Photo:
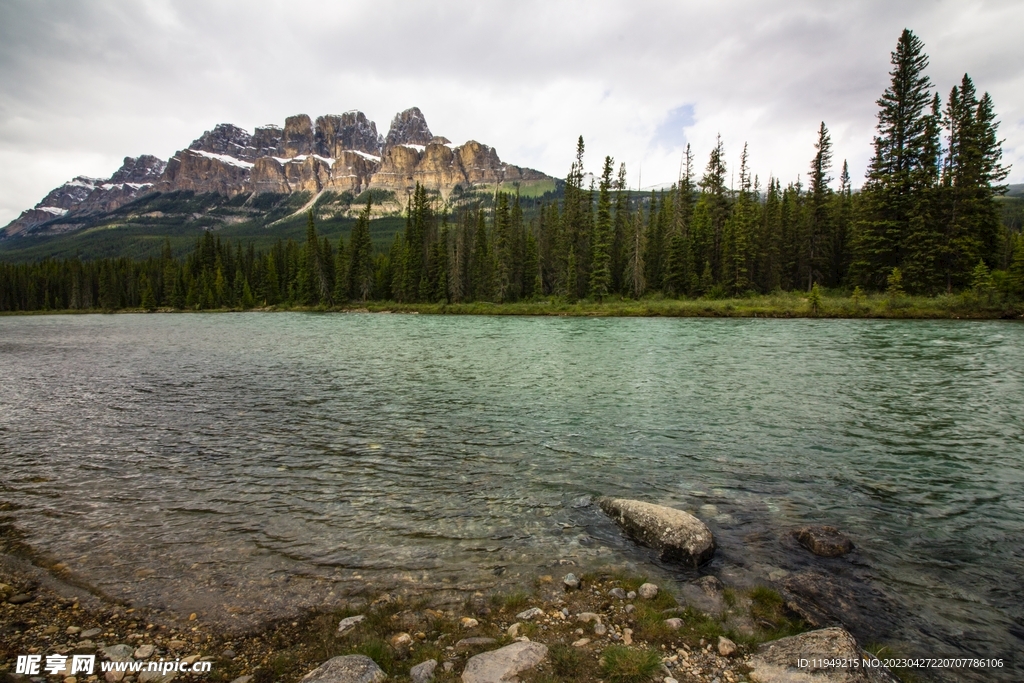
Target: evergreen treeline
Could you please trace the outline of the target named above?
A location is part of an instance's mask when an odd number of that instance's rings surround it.
[[[554,295],[571,301],[622,296],[638,298],[652,292],[679,297],[717,297],[777,291],[844,287],[932,294],[982,286],[1024,297],[1024,239],[1001,224],[996,200],[1006,176],[991,96],[979,95],[967,74],[943,103],[924,73],[928,62],[921,40],[905,29],[892,56],[891,85],[880,98],[874,153],[863,190],[854,194],[845,160],[834,189],[832,140],[824,122],[820,125],[806,185],[769,178],[765,186],[750,173],[747,147],[740,156],[737,187],[729,187],[725,150],[720,137],[698,179],[688,145],[682,177],[670,190],[635,196],[627,188],[625,167],[604,158],[599,181],[584,188],[584,142],[581,136],[561,201],[543,206],[527,221],[518,196],[497,191],[492,207],[467,206],[450,215],[436,211],[432,196],[419,185],[410,199],[404,226],[387,252],[374,254],[369,231],[370,204],[364,208],[349,238],[334,245],[319,236],[310,211],[305,244],[287,240],[265,252],[223,242],[208,231],[184,261],[173,259],[167,246],[162,257],[141,261],[113,259],[83,263],[71,260],[0,266],[0,310],[251,307],[257,305],[332,306],[354,301],[389,300],[400,302],[508,302]]]

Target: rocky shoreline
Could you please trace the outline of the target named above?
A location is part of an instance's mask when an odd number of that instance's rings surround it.
[[[0,566],[0,670],[5,683],[41,683],[56,676],[17,673],[19,655],[96,655],[96,662],[141,661],[209,662],[210,672],[109,671],[77,676],[65,669],[55,675],[69,683],[170,683],[174,680],[216,683],[291,683],[304,678],[309,683],[343,683],[381,680],[490,682],[535,681],[722,683],[790,681],[897,681],[840,626],[821,627],[831,619],[765,586],[744,589],[724,585],[711,574],[676,586],[656,585],[642,577],[611,573],[586,573],[580,567],[567,574],[537,576],[532,591],[501,594],[471,593],[460,606],[431,595],[404,597],[383,593],[338,608],[275,621],[247,633],[232,633],[190,615],[119,604],[61,579],[59,566],[44,570],[18,557],[2,556]],[[598,504],[632,539],[684,564],[697,566],[713,556],[716,542],[704,523],[686,512],[638,501],[603,499]],[[849,552],[853,545],[833,527],[810,527],[793,531],[800,544],[823,557]],[[837,659],[876,662],[858,669],[800,666],[800,659]]]

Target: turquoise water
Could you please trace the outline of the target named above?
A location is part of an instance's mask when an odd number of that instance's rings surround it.
[[[32,546],[67,562],[74,571],[109,594],[239,624],[334,600],[369,586],[463,591],[560,571],[559,560],[584,567],[618,564],[681,581],[696,574],[665,565],[620,537],[584,496],[623,495],[688,509],[704,519],[720,538],[720,552],[708,570],[741,583],[768,582],[814,566],[843,575],[856,595],[884,600],[884,614],[865,616],[864,627],[912,654],[1005,657],[1012,665],[1024,639],[1024,327],[1013,322],[608,319],[256,313],[251,314],[0,317],[0,500],[20,506],[12,515]],[[829,562],[813,559],[789,540],[792,527],[809,523],[832,523],[850,534],[859,550],[850,558]]]

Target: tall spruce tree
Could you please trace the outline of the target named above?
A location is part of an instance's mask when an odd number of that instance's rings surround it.
[[[807,285],[807,292],[811,290],[815,282],[821,282],[825,277],[828,259],[828,239],[832,231],[830,218],[831,198],[832,191],[829,186],[832,179],[828,174],[831,168],[832,156],[831,138],[825,123],[821,122],[815,147],[816,152],[811,164],[809,179],[806,217],[807,221],[803,249],[803,268]]]
[[[855,261],[852,266],[856,280],[861,284],[877,289],[883,288],[892,269],[902,264],[911,217],[918,211],[921,190],[928,180],[922,172],[922,165],[926,160],[929,128],[930,80],[924,73],[928,63],[921,40],[908,29],[904,29],[891,56],[890,85],[877,102],[879,109],[873,154],[862,193],[865,211],[858,227]]]
[[[611,266],[612,230],[611,197],[612,175],[614,163],[612,157],[606,156],[603,167],[599,188],[596,217],[591,245],[592,252],[591,263],[590,284],[589,288],[591,296],[599,301],[608,296],[612,283]]]
[[[372,197],[368,196],[367,204],[360,214],[352,231],[350,242],[350,265],[348,269],[349,287],[349,296],[360,301],[367,301],[371,296],[374,280],[373,248],[369,228],[369,223],[372,206]]]

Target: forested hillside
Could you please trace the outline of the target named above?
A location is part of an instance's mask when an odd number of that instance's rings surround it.
[[[561,197],[547,196],[524,212],[524,197],[503,192],[447,210],[438,206],[437,197],[418,184],[389,246],[371,237],[371,195],[351,230],[324,237],[313,209],[307,214],[305,239],[243,244],[206,231],[185,259],[177,258],[168,241],[161,256],[138,261],[127,257],[86,261],[66,259],[0,266],[0,310],[155,308],[242,308],[278,305],[331,307],[353,301],[438,302],[492,301],[502,303],[554,296],[570,301],[651,296],[716,298],[795,290],[895,291],[931,295],[981,287],[1012,297],[1024,297],[1024,241],[1020,234],[1021,199],[1001,197],[1008,170],[1001,165],[1001,148],[992,97],[978,91],[966,73],[943,101],[925,73],[928,63],[921,40],[904,30],[892,55],[891,83],[879,99],[874,151],[863,188],[854,193],[846,162],[835,162],[828,126],[821,122],[805,182],[752,177],[747,147],[739,154],[738,185],[730,188],[727,152],[720,139],[700,172],[688,146],[682,177],[671,189],[638,196],[627,189],[627,169],[608,156],[600,163],[599,180],[584,187],[585,147],[582,136]]]

